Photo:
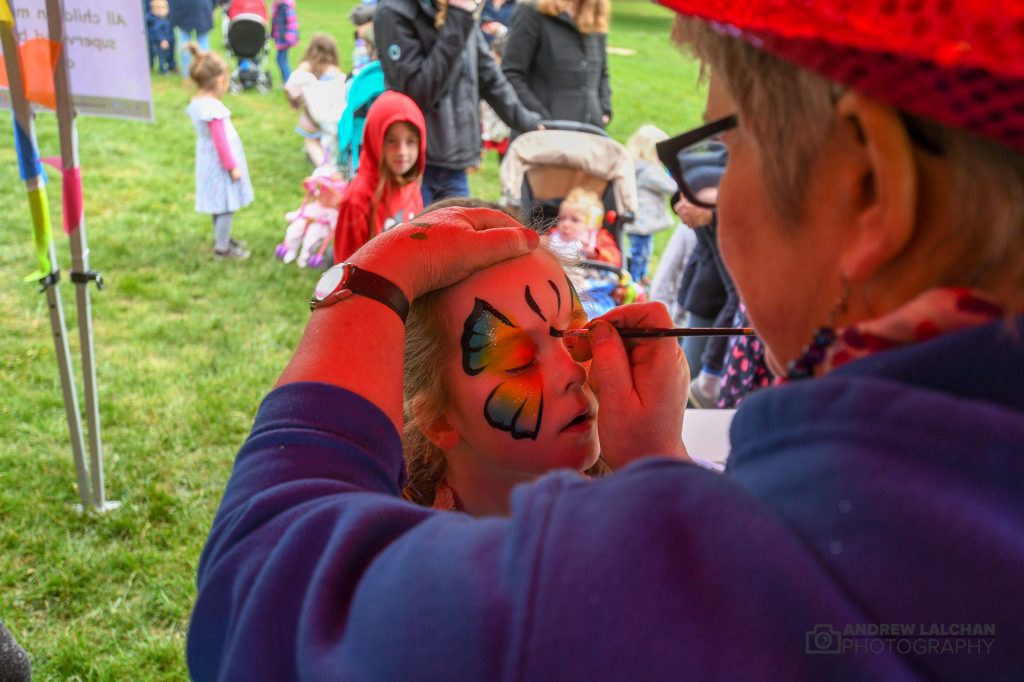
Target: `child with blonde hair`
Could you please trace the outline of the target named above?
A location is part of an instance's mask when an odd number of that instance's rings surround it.
[[[668,211],[668,201],[678,190],[677,185],[658,159],[655,144],[668,138],[667,133],[650,124],[641,126],[627,141],[626,148],[634,161],[639,205],[635,221],[627,226],[629,245],[628,269],[634,281],[643,282],[647,277],[648,265],[652,250],[653,234],[671,228],[674,223]]]
[[[561,202],[557,222],[552,234],[552,241],[556,248],[569,257],[610,264],[614,269],[586,267],[572,268],[571,275],[584,300],[583,305],[589,317],[596,317],[623,303],[646,302],[646,294],[641,286],[631,278],[627,271],[622,270],[622,254],[614,236],[603,227],[605,211],[603,202],[595,192],[578,187],[571,190]]]
[[[219,259],[240,260],[250,257],[242,244],[230,238],[234,213],[251,203],[254,198],[241,139],[231,121],[231,113],[221,100],[229,85],[229,69],[224,59],[218,54],[201,50],[192,42],[187,48],[192,57],[189,68],[189,76],[198,89],[186,110],[197,134],[195,150],[195,211],[212,215],[214,234],[214,255]]]
[[[594,192],[577,186],[569,192],[560,204],[554,238],[557,243],[568,248],[572,254],[584,259],[602,261],[621,268],[622,256],[614,237],[602,227],[605,213],[604,205],[599,196]]]

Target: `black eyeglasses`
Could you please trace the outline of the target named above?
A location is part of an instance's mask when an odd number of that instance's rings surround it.
[[[718,139],[724,132],[737,126],[737,118],[734,113],[656,144],[656,148],[659,159],[667,168],[684,196],[690,203],[703,208],[714,209],[717,203],[717,188],[728,158],[727,148]]]

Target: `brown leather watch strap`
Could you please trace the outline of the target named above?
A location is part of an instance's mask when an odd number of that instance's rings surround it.
[[[344,268],[345,272],[335,288],[318,300],[316,292],[311,302],[311,310],[329,306],[341,301],[354,293],[378,301],[396,312],[404,324],[409,311],[409,302],[401,289],[388,279],[349,263],[342,263],[331,268]]]

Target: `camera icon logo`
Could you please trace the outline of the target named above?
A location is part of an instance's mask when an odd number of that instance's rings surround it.
[[[841,654],[842,638],[841,633],[833,628],[830,624],[816,624],[813,629],[805,632],[805,653],[810,654]]]

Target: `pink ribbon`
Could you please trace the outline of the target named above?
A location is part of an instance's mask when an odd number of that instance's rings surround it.
[[[60,157],[53,156],[40,159],[44,163],[62,173],[62,187],[63,225],[65,233],[69,235],[79,228],[83,212],[83,196],[80,167],[63,170]]]

